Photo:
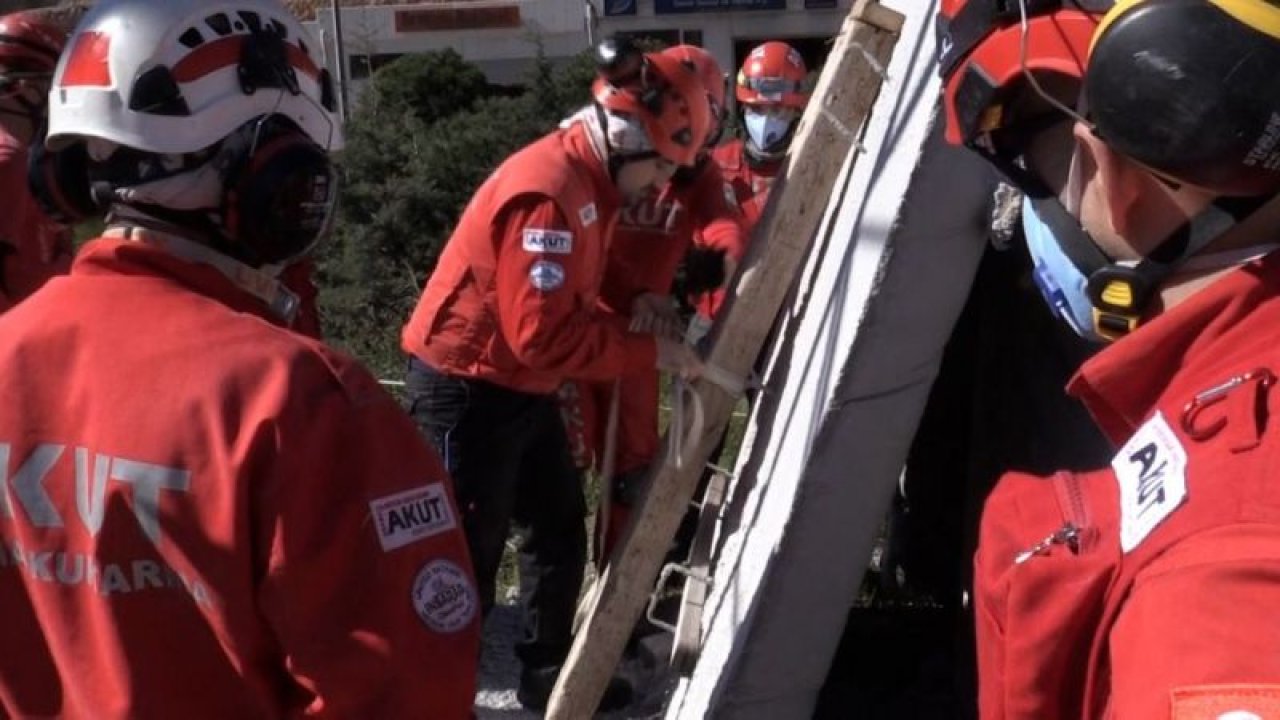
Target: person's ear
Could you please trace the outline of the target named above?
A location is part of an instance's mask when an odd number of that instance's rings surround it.
[[[1120,238],[1131,239],[1141,225],[1139,201],[1151,177],[1147,171],[1112,149],[1096,136],[1091,129],[1078,122],[1073,131],[1080,148],[1082,164],[1080,168],[1087,178],[1092,175],[1092,187],[1087,189],[1101,205],[1101,210],[1109,228]]]

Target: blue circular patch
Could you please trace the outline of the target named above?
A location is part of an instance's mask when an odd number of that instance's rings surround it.
[[[562,265],[551,261],[539,260],[532,265],[529,274],[530,280],[534,287],[545,292],[556,290],[564,284],[566,274]]]

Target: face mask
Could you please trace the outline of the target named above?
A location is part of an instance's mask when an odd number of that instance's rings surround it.
[[[1081,337],[1096,342],[1107,342],[1104,338],[1095,332],[1093,322],[1093,307],[1087,292],[1087,279],[1062,250],[1050,227],[1039,217],[1030,199],[1024,196],[1021,217],[1029,251],[1034,264],[1034,280],[1042,296],[1058,317],[1064,321]]]
[[[774,145],[785,139],[792,123],[792,116],[748,109],[743,112],[744,124],[750,139],[758,149],[766,151],[772,150]]]

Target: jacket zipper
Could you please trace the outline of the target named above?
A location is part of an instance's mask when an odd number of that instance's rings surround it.
[[[1060,528],[1040,541],[1030,548],[1019,553],[1014,560],[1014,564],[1021,564],[1035,556],[1045,554],[1055,545],[1062,544],[1070,548],[1073,553],[1078,552],[1079,548],[1079,538],[1080,530],[1068,521]]]
[[[1075,474],[1066,472],[1058,472],[1052,479],[1061,512],[1064,516],[1064,522],[1062,526],[1029,548],[1019,553],[1014,560],[1014,564],[1022,564],[1032,557],[1045,554],[1055,545],[1065,545],[1074,554],[1079,554],[1083,531],[1088,527],[1089,519],[1083,491]]]

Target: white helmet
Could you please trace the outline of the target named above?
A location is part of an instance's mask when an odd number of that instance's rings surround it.
[[[114,207],[130,208],[173,225],[188,226],[212,238],[223,252],[254,266],[283,263],[309,250],[327,231],[336,199],[336,176],[328,154],[343,144],[330,75],[315,61],[313,40],[278,0],[100,0],[79,24],[59,62],[50,92],[47,141],[32,154],[30,178],[33,192],[53,216],[71,223]]]
[[[49,99],[48,147],[55,150],[73,137],[98,138],[151,153],[176,154],[195,152],[217,143],[254,118],[266,115],[284,115],[327,151],[339,150],[343,144],[331,79],[314,54],[318,44],[280,2],[268,0],[100,0],[80,22],[57,67]],[[263,28],[272,29],[284,38],[294,88],[263,85],[268,79],[247,77],[240,60],[242,44]]]

